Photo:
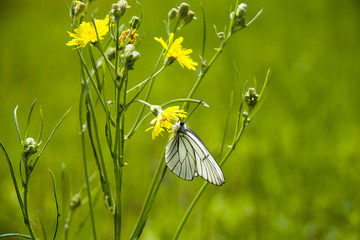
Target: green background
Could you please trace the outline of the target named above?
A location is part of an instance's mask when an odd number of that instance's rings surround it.
[[[260,1],[249,0],[248,4],[247,19],[252,18],[263,7],[263,14],[248,28],[234,35],[194,96],[208,103],[210,108],[198,108],[187,123],[202,139],[217,158],[232,90],[238,102],[241,85],[248,79],[251,86],[254,76],[261,85],[270,66],[273,72],[267,99],[250,124],[233,155],[222,168],[227,182],[221,187],[210,186],[192,213],[181,235],[180,239],[360,239],[360,162],[359,120],[360,34],[360,1],[305,1]],[[73,194],[77,193],[84,183],[78,121],[78,102],[80,86],[79,60],[75,51],[64,44],[71,39],[66,32],[71,30],[69,14],[63,1],[20,1],[0,0],[0,140],[6,147],[17,171],[20,152],[13,116],[14,107],[19,104],[18,115],[21,129],[24,129],[30,105],[36,97],[37,103],[30,133],[36,137],[39,124],[39,104],[43,109],[45,121],[43,143],[64,112],[71,106],[72,110],[58,130],[34,171],[30,184],[30,212],[38,236],[42,238],[40,218],[50,238],[54,230],[56,215],[49,168],[55,173],[61,198],[61,185]],[[152,141],[150,132],[143,132],[149,125],[150,117],[128,142],[123,185],[124,228],[123,237],[127,239],[136,221],[159,158],[167,140],[166,136]],[[204,181],[200,177],[191,182],[183,181],[168,171],[159,191],[141,239],[168,239],[172,237],[189,204]],[[166,36],[164,23],[168,10],[179,5],[180,1],[141,1],[144,17],[139,31],[142,40],[137,49],[141,55],[130,75],[130,87],[149,76],[161,49],[160,44],[154,41],[153,37]],[[21,215],[5,158],[0,156],[0,233],[17,232],[27,234]],[[173,98],[186,97],[198,74],[174,64],[157,78],[150,100],[154,104],[160,104]],[[220,30],[228,23],[230,6],[236,1],[210,1],[203,1],[207,24],[206,58],[210,59],[219,43],[212,25]],[[187,1],[198,18],[180,32],[184,39],[183,47],[194,49],[193,60],[200,62],[202,23],[200,1]],[[113,232],[112,217],[105,208],[100,193],[95,210],[99,239],[111,239]],[[85,203],[75,214],[70,236],[74,239],[90,239],[91,235],[89,219],[80,230],[79,226],[88,213]],[[93,3],[92,9],[96,18],[104,18],[113,2],[100,0]],[[139,8],[134,1],[129,1],[131,7],[126,13],[124,24],[134,15],[139,15]],[[133,121],[139,105],[134,105],[128,118],[128,128]],[[65,166],[66,185],[61,182],[62,166]],[[68,202],[62,209],[62,221],[66,217],[68,206]],[[233,107],[230,124],[234,125],[236,107]],[[234,63],[238,69],[241,84],[237,79]],[[227,136],[227,145],[231,140],[231,128]],[[63,225],[61,225],[59,238],[63,238]],[[111,173],[111,161],[108,157],[108,168]]]

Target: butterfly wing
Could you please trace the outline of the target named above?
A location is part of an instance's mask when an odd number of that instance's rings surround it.
[[[195,163],[196,163],[193,151],[192,152],[192,147],[186,136],[186,133],[179,131],[172,133],[170,137],[169,141],[166,147],[165,159],[167,165],[171,171],[181,178],[185,180],[192,180],[194,176],[197,176]]]
[[[178,176],[186,180],[192,180],[194,176],[200,175],[202,178],[215,185],[222,185],[225,181],[224,176],[219,166],[207,148],[197,135],[183,124],[177,130],[173,130],[166,148],[165,159],[166,159],[166,163],[170,170]]]
[[[187,128],[186,130],[187,134],[186,135],[190,142],[195,156],[196,162],[196,172],[203,178],[209,182],[215,185],[219,186],[225,183],[224,176],[221,169],[212,155],[205,145],[201,140],[191,129]]]

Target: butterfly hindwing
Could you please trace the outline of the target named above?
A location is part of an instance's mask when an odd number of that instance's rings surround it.
[[[224,176],[216,161],[202,141],[193,131],[186,127],[185,123],[180,120],[173,126],[173,131],[169,139],[169,141],[166,147],[166,151],[165,155],[166,163],[170,170],[178,176],[186,180],[192,180],[194,176],[200,176],[209,182],[215,185],[222,185],[225,181]]]

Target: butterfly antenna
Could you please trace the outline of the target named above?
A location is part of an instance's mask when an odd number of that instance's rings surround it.
[[[200,100],[198,104],[196,106],[187,117],[187,118],[185,122],[188,120],[193,113],[198,107],[202,102],[203,104],[203,100]]]

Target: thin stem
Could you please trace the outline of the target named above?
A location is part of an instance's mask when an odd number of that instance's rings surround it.
[[[205,76],[207,72],[220,54],[221,54],[224,47],[229,39],[229,36],[222,41],[222,42],[220,46],[217,50],[215,54],[211,60],[207,65],[200,73],[195,83],[189,93],[187,97],[188,98],[192,98],[193,95],[199,86]],[[188,102],[185,102],[182,108],[182,110],[183,108],[186,112],[190,104]]]
[[[144,227],[147,215],[149,211],[149,205],[152,200],[154,197],[154,189],[157,189],[160,184],[156,184],[156,182],[163,166],[164,166],[164,162],[163,157],[164,159],[165,152],[163,151],[162,155],[158,163],[158,165],[149,188],[145,201],[138,218],[137,222],[133,231],[130,237],[130,239],[138,239]]]
[[[33,240],[36,240],[36,238],[33,230],[31,225],[31,221],[29,217],[28,206],[28,187],[30,175],[27,172],[26,174],[26,179],[24,183],[23,184],[24,190],[23,194],[24,204],[24,218],[25,224],[27,227],[30,235]]]
[[[81,91],[79,101],[79,119],[80,129],[81,141],[83,158],[84,172],[85,176],[86,188],[88,197],[89,205],[89,210],[91,219],[91,223],[93,235],[93,237],[95,240],[97,239],[96,234],[96,228],[94,215],[93,210],[91,193],[90,186],[88,170],[87,163],[86,155],[85,138],[85,133],[84,135],[85,130],[83,127],[83,122],[84,122],[82,113],[83,111],[83,104],[85,92],[85,84],[87,83],[83,83],[81,89]],[[85,75],[83,69],[86,67],[82,67],[83,79],[85,79]]]
[[[127,93],[131,93],[130,92],[146,85],[149,80],[150,80],[160,73],[161,72],[163,71],[166,66],[164,64],[158,71],[154,73],[154,72],[146,79],[141,82],[127,91]]]
[[[113,154],[114,171],[115,179],[115,184],[116,200],[114,218],[115,240],[119,240],[121,237],[121,224],[122,215],[121,217],[122,211],[121,207],[122,173],[124,149],[124,124],[125,120],[124,107],[126,103],[126,93],[128,72],[126,68],[126,61],[124,64],[125,68],[123,70],[123,76],[121,80],[121,83],[117,83],[116,94],[116,110],[117,108],[115,127],[116,127],[115,132],[115,138]],[[121,91],[123,82],[124,86],[123,102],[121,102]]]
[[[54,199],[55,197],[56,208],[57,212],[56,221],[55,232],[54,230],[53,240],[57,239],[56,238],[58,227],[59,225],[60,211],[58,199],[56,188],[56,184],[55,177],[51,170],[48,170],[51,176],[53,183]]]
[[[97,120],[96,116],[95,111],[89,90],[87,90],[86,93],[86,102],[87,110],[89,114],[90,115],[88,120],[87,121],[89,128],[88,130],[91,142],[93,146],[94,153],[96,162],[98,166],[98,170],[101,178],[101,184],[104,195],[106,206],[112,211],[113,204],[112,200],[113,201],[110,189],[109,182],[107,174],[105,162],[102,149],[99,131],[98,130]],[[95,136],[97,147],[99,154],[100,161],[98,161],[96,150],[93,139],[92,134],[91,122],[93,123]]]
[[[9,233],[5,234],[1,234],[0,237],[1,238],[21,238],[28,239],[32,239],[31,237],[26,235],[15,233]]]
[[[77,50],[78,54],[81,62],[81,64],[86,73],[86,74],[89,78],[89,79],[94,87],[95,91],[97,95],[100,100],[102,106],[105,112],[107,111],[106,103],[105,102],[98,88],[97,87],[96,83],[95,83],[91,73],[90,72],[87,67],[86,64],[85,60],[82,54],[78,48]],[[113,122],[114,121],[111,117],[111,121]],[[84,79],[86,79],[85,77],[84,75]]]
[[[204,101],[192,99],[182,98],[184,99],[177,99],[171,100],[161,105],[161,107],[164,107],[171,104],[179,102],[194,102],[199,103],[199,102],[203,103],[206,106],[208,106]],[[138,122],[136,126],[134,124],[133,129],[126,135],[125,139],[129,139],[134,133],[146,118],[152,114],[153,113],[149,112],[139,121]],[[135,101],[136,100],[132,101],[135,102]],[[128,106],[130,104],[129,102]],[[138,101],[137,99],[136,101]]]

